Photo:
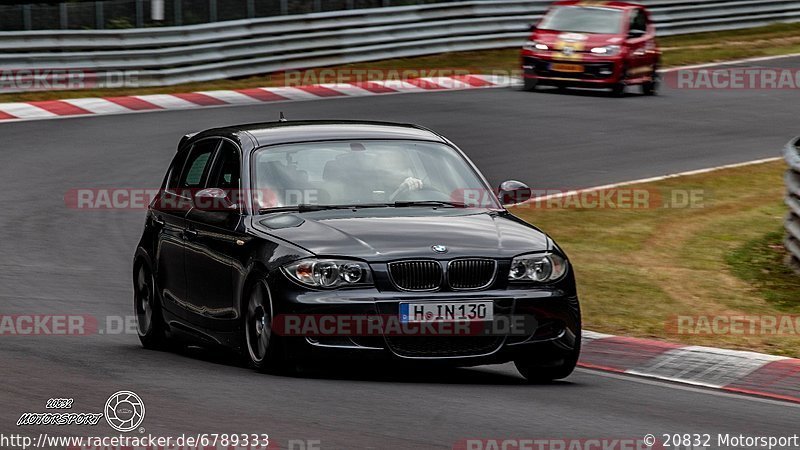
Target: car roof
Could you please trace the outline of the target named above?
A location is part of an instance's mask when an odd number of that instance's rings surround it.
[[[236,134],[247,134],[255,139],[257,146],[309,141],[332,140],[402,139],[447,142],[442,136],[426,128],[412,124],[372,121],[338,120],[304,120],[302,121],[282,121],[258,123],[231,126],[207,130],[198,134],[203,136],[229,133]]]
[[[641,7],[644,5],[634,2],[612,1],[603,1],[581,0],[560,0],[562,1],[557,1],[552,4],[554,6],[568,6],[566,5],[585,6],[606,7],[610,8],[627,9]]]

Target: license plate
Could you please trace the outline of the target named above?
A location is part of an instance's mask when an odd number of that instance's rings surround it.
[[[578,64],[567,64],[555,63],[551,65],[551,70],[554,71],[564,72],[579,73],[583,72],[584,70],[583,66]]]
[[[489,321],[493,320],[493,302],[459,302],[437,303],[417,302],[419,303],[400,303],[400,318],[402,323],[426,322],[485,321]]]

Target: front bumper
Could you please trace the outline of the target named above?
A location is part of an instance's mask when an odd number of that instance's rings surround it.
[[[530,52],[523,52],[522,59],[523,76],[527,78],[536,79],[542,84],[550,84],[579,85],[591,87],[603,86],[618,83],[624,76],[624,66],[622,57],[607,57],[587,56],[574,60],[559,59],[549,55]],[[565,64],[581,66],[583,70],[579,72],[568,72],[553,70],[553,64]]]
[[[556,286],[533,288],[510,286],[482,291],[446,292],[383,292],[374,288],[326,291],[314,291],[301,287],[277,273],[270,281],[270,287],[275,317],[281,324],[273,325],[281,340],[288,359],[298,360],[335,358],[430,361],[464,366],[507,362],[519,358],[539,355],[543,361],[560,358],[577,348],[580,335],[580,310],[571,273]],[[296,324],[320,324],[323,318],[347,318],[346,323],[350,324],[353,317],[369,317],[387,321],[399,317],[400,302],[458,302],[462,301],[489,301],[493,302],[495,321],[501,324],[495,329],[471,327],[468,335],[428,334],[411,334],[388,332],[386,325],[376,332],[330,327],[321,330],[314,326],[303,329]],[[292,320],[295,327],[290,329],[285,324]],[[397,331],[388,325],[388,330]]]

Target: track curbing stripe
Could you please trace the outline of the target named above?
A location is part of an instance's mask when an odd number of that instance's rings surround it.
[[[580,367],[662,380],[744,394],[753,395],[791,402],[800,403],[800,359],[796,359],[754,352],[699,346],[689,346],[662,341],[617,336],[585,331]]]

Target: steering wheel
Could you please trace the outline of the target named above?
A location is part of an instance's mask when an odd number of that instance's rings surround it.
[[[389,197],[390,202],[401,201],[413,201],[417,200],[422,201],[446,201],[450,200],[447,195],[436,189],[428,187],[424,187],[418,190],[411,191],[406,187],[400,187]]]
[[[401,194],[409,191],[409,186],[403,182],[389,197],[389,202],[395,202],[397,197]],[[429,188],[427,184],[430,177],[426,175],[420,180],[423,184],[422,188],[413,192],[425,191],[432,192],[439,192],[439,191]]]

